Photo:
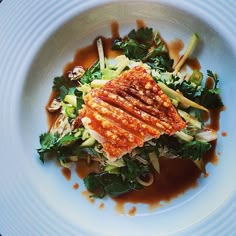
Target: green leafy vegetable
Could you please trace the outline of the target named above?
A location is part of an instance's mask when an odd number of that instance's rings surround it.
[[[83,84],[90,84],[93,80],[97,79],[101,79],[102,75],[101,74],[99,61],[97,61],[91,68],[87,69],[81,79],[80,78],[80,83]]]
[[[199,95],[200,104],[201,104],[209,109],[214,109],[219,108],[224,106],[222,100],[220,96],[220,91],[218,87],[219,80],[216,74],[209,70],[207,70],[207,75],[211,78],[213,79],[214,83],[214,87],[211,89],[210,89],[206,87],[203,90],[200,96]]]
[[[53,135],[49,133],[44,133],[40,135],[40,142],[41,148],[37,149],[37,151],[40,156],[40,160],[44,163],[44,157],[46,153],[51,153],[49,152],[55,151],[55,147],[56,147],[59,136],[58,134]]]
[[[127,181],[123,180],[121,175],[103,173],[99,174],[91,173],[89,175],[85,177],[84,182],[85,185],[88,190],[92,193],[93,193],[92,197],[95,197],[102,198],[107,194],[108,194],[113,197],[126,193],[132,190]]]
[[[135,40],[138,42],[145,42],[147,45],[147,41],[148,42],[152,41],[153,36],[153,32],[152,28],[145,27],[145,29],[143,26],[141,29],[140,27],[137,31],[133,29],[128,35],[128,38]]]
[[[125,39],[117,38],[113,41],[112,50],[119,50],[123,52],[129,59],[141,60],[146,62],[152,69],[157,69],[161,71],[172,71],[173,61],[169,56],[168,51],[165,45],[161,39],[159,34],[153,34],[152,28],[146,28],[141,28],[137,30],[132,30]]]
[[[74,155],[78,154],[75,152],[80,152],[77,150],[81,150],[80,151],[84,149],[80,147],[80,145],[82,141],[82,132],[80,136],[76,136],[73,134],[67,134],[62,137],[59,137],[58,133],[52,134],[49,132],[40,135],[40,142],[41,146],[37,151],[40,156],[40,160],[44,163],[45,159],[45,155],[51,153],[55,153],[57,158],[61,160],[63,159],[65,161],[70,155]]]
[[[136,179],[138,177],[146,174],[150,172],[149,166],[141,164],[137,160],[133,160],[128,157],[124,157],[125,165],[119,168],[119,172],[117,175],[117,171],[113,174],[105,172],[98,174],[92,173],[87,176],[84,180],[85,185],[89,191],[93,193],[93,197],[103,197],[107,194],[113,197],[121,195],[135,189],[138,190],[144,187],[138,183]]]
[[[73,94],[76,88],[76,83],[73,81],[72,81],[64,76],[59,76],[61,77],[55,77],[53,81],[53,90],[57,92],[58,93],[57,98],[61,99],[59,100],[64,100],[64,99],[67,94]]]
[[[137,30],[133,30],[129,33],[127,38],[126,39],[116,38],[113,42],[112,49],[115,50],[119,50],[123,51],[126,56],[131,59],[139,59],[141,60],[147,55],[148,51],[152,45],[152,43],[153,33],[152,28],[146,28],[141,28]]]
[[[173,136],[163,135],[158,139],[156,141],[158,146],[164,148],[165,146],[168,150],[168,153],[171,153],[181,158],[185,158],[193,160],[200,159],[201,159],[206,152],[211,148],[211,144],[206,142],[202,142],[194,140],[190,142],[182,142],[177,138]]]
[[[184,144],[182,148],[181,158],[189,158],[193,160],[200,159],[201,159],[206,152],[211,148],[211,143],[196,141],[197,140],[190,142]]]

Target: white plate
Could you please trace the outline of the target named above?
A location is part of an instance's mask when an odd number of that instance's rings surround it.
[[[112,236],[125,235],[147,236],[166,235],[235,235],[236,201],[236,164],[234,147],[236,138],[235,114],[236,88],[235,76],[236,72],[235,20],[236,1],[230,1],[174,1],[89,1],[65,0],[55,1],[51,0],[25,1],[9,1],[3,0],[0,4],[1,22],[0,27],[1,37],[0,41],[1,75],[0,83],[1,105],[0,127],[1,133],[0,151],[1,155],[0,172],[0,232],[1,236],[38,235],[106,235]],[[38,135],[47,129],[44,107],[51,89],[53,77],[62,73],[63,65],[72,60],[76,49],[88,44],[98,35],[110,36],[110,22],[115,19],[119,22],[121,35],[134,28],[136,19],[143,19],[147,25],[159,30],[164,38],[168,41],[179,37],[186,43],[193,31],[200,35],[202,43],[196,55],[200,60],[204,73],[208,68],[219,73],[223,100],[227,108],[222,114],[220,122],[221,126],[217,148],[221,153],[217,166],[207,165],[210,176],[199,180],[199,187],[191,190],[167,204],[150,212],[146,205],[138,205],[136,215],[132,217],[118,215],[114,209],[114,202],[108,199],[104,201],[105,209],[97,209],[101,201],[96,200],[94,204],[90,203],[79,193],[84,190],[82,181],[73,174],[70,182],[66,181],[55,164],[42,165],[38,160],[36,150],[39,146]],[[79,182],[80,188],[76,192],[72,187],[74,182]],[[220,134],[225,130],[228,134],[225,138]],[[126,205],[126,212],[133,205]]]

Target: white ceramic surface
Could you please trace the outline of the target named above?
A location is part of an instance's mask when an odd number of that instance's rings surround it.
[[[0,128],[1,132],[0,153],[0,234],[9,236],[60,235],[82,236],[97,235],[115,236],[122,235],[150,236],[163,235],[236,235],[236,197],[235,144],[236,136],[235,119],[236,82],[235,77],[236,71],[235,20],[236,1],[182,1],[177,0],[165,1],[105,1],[45,0],[29,1],[3,0],[0,4],[0,56],[1,60],[0,69],[1,73],[0,84],[1,103]],[[114,209],[115,203],[111,199],[96,200],[94,204],[90,203],[79,193],[84,190],[82,181],[73,173],[71,182],[66,181],[54,163],[43,165],[38,161],[36,150],[39,146],[38,136],[48,128],[44,108],[51,89],[53,77],[62,73],[63,66],[73,59],[76,49],[91,43],[94,38],[99,35],[110,36],[110,21],[118,20],[122,36],[135,27],[136,19],[142,19],[147,25],[159,30],[167,42],[179,37],[186,43],[192,32],[197,32],[202,39],[196,54],[205,73],[208,68],[219,74],[223,100],[227,108],[221,115],[217,152],[221,152],[218,165],[208,165],[209,177],[200,179],[198,188],[190,190],[181,196],[151,212],[147,206],[138,204],[136,216],[120,216]],[[72,187],[75,182],[79,182],[80,188],[76,192]],[[97,208],[102,201],[105,205],[104,210]],[[228,135],[222,138],[221,131],[226,131]],[[133,205],[127,204],[126,213]]]

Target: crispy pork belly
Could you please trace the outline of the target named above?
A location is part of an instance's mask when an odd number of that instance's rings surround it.
[[[85,96],[85,106],[80,112],[79,116],[83,124],[87,128],[97,141],[101,143],[104,151],[109,159],[114,160],[133,150],[137,146],[142,147],[144,142],[153,138],[157,138],[162,134],[172,135],[186,126],[185,122],[181,118],[176,111],[169,99],[143,67],[138,66],[123,73],[115,79],[108,82],[100,89],[93,89],[90,93]]]

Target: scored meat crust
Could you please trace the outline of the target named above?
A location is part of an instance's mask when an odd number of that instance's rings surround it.
[[[100,89],[94,89],[84,97],[85,105],[79,114],[79,118],[95,139],[102,144],[104,152],[109,159],[114,160],[133,150],[137,146],[142,147],[144,142],[153,138],[157,138],[162,134],[172,135],[186,126],[185,122],[181,118],[167,96],[163,92],[157,84],[142,66],[137,66],[123,73],[115,79],[108,82]]]

